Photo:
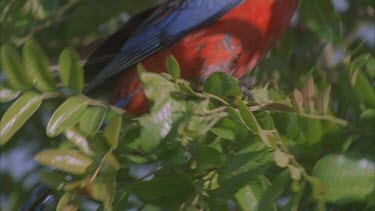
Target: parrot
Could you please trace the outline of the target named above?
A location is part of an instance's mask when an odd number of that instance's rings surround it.
[[[181,69],[181,75],[182,79],[202,81],[212,73],[218,71],[224,71],[236,78],[240,78],[255,67],[268,53],[276,44],[289,24],[298,6],[299,0],[169,0],[134,16],[121,28],[98,46],[89,57],[84,65],[85,85],[83,93],[88,95],[96,90],[109,86],[112,90],[110,103],[125,109],[130,113],[140,115],[148,111],[150,105],[142,89],[142,85],[137,73],[137,64],[142,64],[146,70],[158,73],[167,72],[165,61],[168,56],[173,55],[176,59]],[[39,210],[46,206],[45,204],[52,191],[47,187],[42,185],[35,191],[19,210]]]
[[[140,63],[146,70],[159,73],[166,72],[165,61],[170,54],[175,57],[181,68],[181,78],[188,80],[202,81],[212,73],[218,71],[224,71],[236,78],[240,78],[257,65],[268,53],[274,46],[288,27],[300,0],[169,0],[159,5],[131,18],[125,26],[106,40],[88,59],[84,67],[85,71],[85,79],[87,83],[83,91],[85,95],[106,81],[111,85],[116,84],[112,89],[111,104],[124,108],[130,113],[140,115],[148,111],[149,103],[142,88],[140,80],[137,74],[136,66]]]

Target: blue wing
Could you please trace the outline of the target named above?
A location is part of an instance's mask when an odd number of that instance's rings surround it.
[[[84,89],[83,93],[86,93],[105,80],[114,75],[134,65],[155,52],[170,45],[172,43],[185,35],[192,30],[203,25],[211,23],[244,1],[245,0],[169,0],[158,7],[135,31],[129,39],[125,41],[120,51]]]

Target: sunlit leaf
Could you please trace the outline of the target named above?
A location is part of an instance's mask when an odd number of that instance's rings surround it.
[[[29,39],[26,43],[23,48],[23,57],[28,74],[30,77],[34,86],[40,91],[45,92],[54,91],[56,88],[56,83],[53,77],[52,73],[49,69],[48,59],[45,54],[41,48],[34,39]]]
[[[3,84],[0,84],[0,103],[8,102],[17,98],[20,94],[20,92],[18,91],[16,91],[8,87]]]
[[[4,71],[6,78],[8,82],[11,87],[18,91],[22,91],[30,89],[32,86],[32,82],[27,73],[23,64],[23,62],[19,54],[16,49],[12,46],[8,44],[6,44],[2,46],[1,51],[1,65],[3,71]]]
[[[71,48],[66,48],[61,54],[58,61],[58,64],[60,68],[59,72],[60,79],[65,87],[69,88],[76,92],[76,93],[80,93],[82,90],[84,85],[83,78],[83,70],[79,62],[79,56],[77,52],[73,49]]]
[[[63,104],[59,106],[53,114],[47,126],[47,135],[51,137],[54,137],[62,133],[67,128],[76,124],[84,113],[87,107],[87,103],[82,101],[79,97],[75,96],[68,98]]]
[[[89,157],[83,154],[78,151],[70,149],[52,149],[46,150],[41,152],[36,155],[34,159],[40,163],[47,166],[55,168],[64,172],[80,175],[84,174],[89,166],[93,163],[93,160]]]
[[[116,149],[118,145],[119,140],[119,136],[121,132],[122,124],[122,117],[120,116],[116,116],[109,121],[104,131],[104,135],[107,141],[111,147],[112,149]]]
[[[1,139],[0,143],[3,145],[9,141],[12,137],[25,123],[38,109],[42,103],[43,97],[33,92],[27,92],[17,99],[5,113],[1,120],[1,130],[0,135]]]
[[[313,171],[313,175],[320,179],[324,188],[324,195],[327,202],[345,204],[352,202],[357,202],[369,200],[373,196],[375,189],[375,162],[373,158],[367,156],[354,154],[330,154],[318,161],[315,165]]]
[[[85,112],[81,117],[79,121],[79,129],[82,133],[83,135],[88,136],[94,136],[98,131],[104,120],[107,109],[103,108],[95,107],[88,107]]]
[[[166,60],[166,66],[169,73],[172,77],[174,80],[178,80],[180,77],[180,68],[178,63],[174,56],[168,56]]]
[[[256,211],[260,201],[261,197],[265,191],[265,188],[256,180],[250,183],[239,190],[234,196],[237,203],[237,204],[241,210],[248,211]]]
[[[90,148],[88,141],[85,136],[81,134],[78,130],[73,127],[69,127],[71,128],[67,128],[64,133],[67,139],[73,144],[81,151],[87,155],[93,156],[93,152]]]

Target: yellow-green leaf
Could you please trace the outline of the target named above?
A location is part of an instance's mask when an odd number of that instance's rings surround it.
[[[82,101],[79,97],[75,96],[69,98],[59,107],[57,109],[52,116],[47,126],[47,135],[51,137],[54,137],[60,134],[66,129],[71,126],[75,125],[80,119],[86,110],[87,106],[87,103]]]
[[[8,102],[12,100],[13,100],[19,96],[20,92],[21,91],[16,91],[8,87],[3,84],[0,84],[0,103]]]
[[[23,57],[28,74],[31,79],[34,86],[39,90],[43,92],[54,91],[56,88],[56,83],[53,77],[52,73],[49,69],[48,59],[45,54],[41,48],[34,39],[29,39],[26,43],[23,48]]]
[[[122,121],[122,117],[120,116],[116,116],[109,121],[104,131],[104,135],[107,141],[108,142],[112,149],[116,149],[118,145],[119,137],[121,131]]]
[[[107,110],[108,109],[96,107],[88,107],[85,112],[82,116],[79,122],[79,128],[83,135],[88,136],[94,136],[98,131],[105,117]]]
[[[169,73],[174,80],[178,80],[180,77],[180,68],[178,63],[176,59],[171,55],[169,56],[168,56],[166,60],[166,64],[165,64]]]
[[[11,105],[4,115],[1,120],[1,130],[0,135],[1,139],[0,141],[1,145],[3,145],[10,140],[10,139],[23,125],[37,110],[40,106],[43,100],[42,96],[37,94],[33,92],[27,92]]]
[[[58,64],[60,68],[59,75],[62,82],[64,86],[73,90],[77,93],[80,93],[82,90],[84,85],[83,76],[83,70],[79,62],[79,56],[77,52],[72,48],[66,48],[59,57]]]
[[[12,46],[8,44],[6,44],[2,46],[1,51],[1,59],[2,69],[4,72],[7,80],[10,86],[16,90],[22,91],[27,90],[31,88],[32,84],[30,79],[26,72],[21,58],[19,54],[16,49]]]
[[[243,122],[254,134],[258,134],[260,129],[261,129],[255,117],[249,109],[241,99],[237,99],[237,101],[236,101],[238,106],[241,118]]]
[[[80,175],[84,174],[89,166],[93,163],[93,160],[89,157],[83,154],[76,150],[66,149],[53,149],[47,150],[41,152],[35,156],[35,160],[44,165],[50,166],[62,171],[69,173]]]
[[[90,147],[88,142],[85,136],[81,134],[78,130],[73,127],[71,127],[65,130],[65,135],[68,140],[72,143],[79,149],[84,153],[88,155],[93,155],[93,152]]]

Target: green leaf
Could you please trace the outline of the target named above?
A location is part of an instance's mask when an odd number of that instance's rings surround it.
[[[86,136],[94,136],[98,131],[104,120],[106,113],[107,113],[107,109],[98,107],[88,107],[85,112],[80,119],[79,124],[79,129],[85,137]]]
[[[250,183],[239,190],[234,196],[238,206],[239,206],[240,210],[247,211],[256,211],[260,201],[261,197],[265,191],[264,187],[262,185],[259,181],[255,180]]]
[[[6,78],[8,82],[11,87],[12,88],[18,91],[24,91],[30,89],[32,86],[31,80],[24,67],[23,62],[21,58],[16,49],[12,46],[8,44],[6,44],[2,46],[1,51],[1,58],[2,70],[4,71]]]
[[[197,162],[197,166],[196,170],[200,173],[202,173],[208,170],[213,169],[217,169],[221,167],[224,163],[224,162],[221,156],[222,156],[220,152],[214,148],[210,146],[203,146],[199,145],[198,148],[197,153],[195,154]]]
[[[301,13],[302,17],[306,24],[308,28],[321,37],[326,38],[337,43],[342,40],[341,27],[341,22],[339,14],[335,10],[331,2],[332,1],[320,0],[311,0],[307,1],[302,1],[301,7]]]
[[[93,163],[93,160],[89,157],[83,154],[78,151],[70,149],[53,149],[47,150],[41,152],[36,155],[34,159],[40,163],[51,167],[55,168],[64,172],[80,175],[84,174],[89,166]]]
[[[116,149],[118,145],[119,140],[119,136],[121,132],[122,124],[122,117],[120,116],[115,116],[117,117],[113,117],[108,123],[104,131],[104,136],[111,147],[112,149]]]
[[[12,137],[24,124],[38,109],[42,103],[43,97],[33,92],[27,92],[15,101],[5,113],[1,120],[1,130],[0,134],[1,140],[0,142],[2,146],[9,141]]]
[[[233,132],[231,130],[224,128],[211,128],[211,132],[212,132],[219,137],[224,139],[231,140],[235,140],[235,136]]]
[[[180,68],[178,63],[176,59],[171,55],[167,57],[166,61],[166,65],[168,72],[172,77],[175,81],[179,79],[180,77]]]
[[[79,149],[79,150],[87,155],[92,156],[93,154],[93,152],[90,147],[88,141],[85,136],[81,134],[78,130],[73,127],[72,127],[65,129],[65,135],[67,139]]]
[[[249,109],[241,99],[237,99],[236,103],[237,103],[239,110],[242,122],[247,126],[249,130],[250,130],[255,134],[259,134],[260,129],[261,130],[260,126],[257,121],[257,120],[250,110]]]
[[[331,88],[331,85],[328,86],[322,90],[318,97],[316,105],[317,109],[320,113],[325,114],[327,113],[329,104]]]
[[[290,181],[289,171],[285,170],[276,177],[272,182],[272,184],[262,196],[259,205],[257,209],[258,211],[269,210],[274,210],[274,203],[283,193],[287,187],[287,186]]]
[[[130,186],[130,189],[135,193],[138,198],[147,203],[150,203],[156,205],[174,208],[176,208],[181,204],[189,197],[194,193],[195,189],[194,185],[189,177],[185,175],[177,175],[179,176],[161,178],[157,178],[150,181],[145,181],[136,183]]]
[[[73,198],[72,194],[68,192],[65,192],[61,197],[57,205],[56,210],[57,211],[74,211],[78,210],[79,206],[76,202],[72,202],[72,198]]]
[[[230,162],[226,164],[219,174],[219,179],[220,189],[218,189],[218,197],[223,200],[230,198],[241,188],[248,184],[251,180],[264,173],[272,163],[272,152],[267,151],[265,146],[263,142],[258,139],[255,143],[242,150],[234,155]]]
[[[42,171],[38,171],[38,175],[40,179],[43,183],[49,185],[47,186],[52,187],[56,189],[60,189],[67,183],[68,183],[67,175],[60,172],[54,171],[40,170]]]
[[[62,53],[59,58],[58,63],[60,69],[59,73],[60,79],[65,87],[72,89],[76,93],[81,93],[82,90],[84,85],[83,76],[83,70],[79,62],[80,61],[78,53],[72,48],[66,48]]]
[[[319,178],[324,187],[325,199],[328,202],[338,204],[345,204],[353,202],[362,202],[368,200],[373,196],[375,189],[375,162],[373,158],[362,155],[345,153],[347,154],[330,154],[319,160],[315,165],[313,171],[313,175]]]
[[[360,71],[359,71],[356,78],[355,85],[355,89],[360,98],[368,107],[375,108],[375,90],[373,86],[366,76]]]
[[[140,135],[135,141],[139,143],[141,148],[146,152],[150,152],[156,148],[161,142],[170,132],[174,128],[174,124],[182,115],[182,113],[185,109],[185,102],[181,101],[176,101],[171,99],[167,99],[163,102],[158,102],[158,105],[155,105],[150,114],[144,115],[138,120],[142,127]]]
[[[152,102],[156,104],[160,102],[164,102],[166,98],[170,98],[171,96],[171,92],[177,92],[178,90],[175,84],[170,81],[169,81],[159,74],[155,73],[147,72],[144,69],[141,65],[138,65],[137,70],[138,70],[138,74],[142,83],[143,83],[143,89],[147,98],[148,99]]]
[[[91,186],[91,190],[90,191],[92,198],[103,203],[104,209],[105,210],[112,210],[112,203],[115,195],[116,185],[116,171],[113,169],[108,170],[107,168],[106,172],[103,172],[100,176],[96,178]]]
[[[53,77],[52,73],[49,69],[49,65],[48,60],[45,54],[41,48],[34,39],[29,39],[26,43],[23,48],[23,57],[28,74],[31,79],[34,86],[39,90],[43,92],[48,92],[56,90],[56,83]]]
[[[2,83],[0,85],[0,103],[3,103],[11,101],[15,99],[20,95],[20,91],[16,91],[8,87]]]
[[[60,134],[66,129],[69,127],[74,126],[80,119],[86,110],[87,106],[87,103],[82,101],[79,97],[75,96],[68,98],[63,104],[59,106],[53,114],[47,126],[47,135],[51,137],[54,137]]]
[[[224,99],[230,96],[236,96],[240,95],[240,91],[238,83],[238,80],[232,77],[225,72],[215,72],[210,75],[209,76],[206,80],[204,84],[204,91],[208,93],[212,94],[221,98]]]

